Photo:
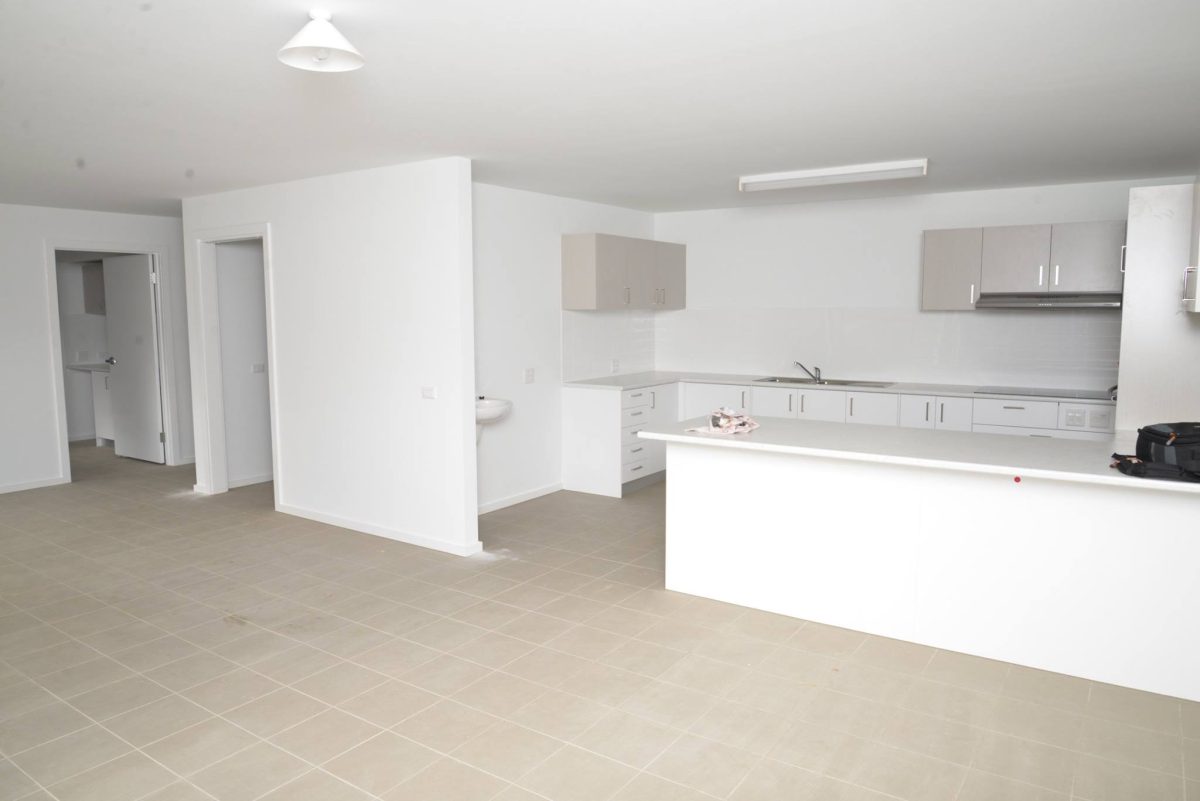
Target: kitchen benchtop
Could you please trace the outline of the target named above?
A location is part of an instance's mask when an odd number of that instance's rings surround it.
[[[81,363],[79,364],[71,364],[67,365],[68,369],[87,372],[110,372],[111,368],[109,364],[105,363]]]
[[[1109,466],[1111,453],[1133,453],[1137,432],[1118,432],[1109,439],[1098,441],[1080,441],[962,432],[768,418],[761,419],[759,428],[747,434],[686,433],[685,429],[707,424],[704,417],[672,424],[648,427],[639,433],[641,438],[672,443],[913,466],[1107,485],[1115,487],[1200,494],[1200,484],[1136,478],[1124,475]]]
[[[895,382],[885,387],[843,386],[759,382],[763,375],[741,375],[681,372],[643,372],[564,382],[565,387],[623,391],[673,383],[685,382],[738,385],[756,387],[782,387],[792,389],[802,388],[844,391],[951,397],[988,397],[1003,398],[1020,397],[1033,400],[1039,399],[1056,401],[1067,400],[1085,403],[1113,405],[1111,400],[1082,400],[1047,389],[1044,395],[1021,394],[1017,395],[985,390],[984,387],[973,385],[950,385]]]

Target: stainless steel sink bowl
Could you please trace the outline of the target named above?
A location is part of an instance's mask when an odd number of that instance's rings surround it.
[[[820,385],[854,387],[881,388],[892,386],[894,382],[861,381],[833,379],[823,379],[819,381],[806,377],[785,377],[773,376],[756,379],[755,383],[795,384],[802,385]]]

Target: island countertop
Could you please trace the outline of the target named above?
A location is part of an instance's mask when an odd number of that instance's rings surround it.
[[[670,443],[934,468],[1105,485],[1117,488],[1200,494],[1200,484],[1139,478],[1125,475],[1110,467],[1112,453],[1134,453],[1137,432],[1124,431],[1102,441],[1083,441],[990,434],[767,418],[759,419],[760,428],[745,434],[687,433],[686,429],[706,424],[704,417],[668,425],[647,427],[638,435],[643,438]]]

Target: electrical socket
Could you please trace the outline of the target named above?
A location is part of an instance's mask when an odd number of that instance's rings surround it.
[[[615,358],[611,360],[611,374],[617,374],[620,368],[620,364],[619,360]]]
[[[529,384],[534,383],[535,379],[535,368],[530,368],[524,369],[524,383]]]

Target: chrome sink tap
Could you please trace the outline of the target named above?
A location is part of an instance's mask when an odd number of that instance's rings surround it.
[[[818,384],[822,382],[821,373],[821,369],[818,367],[814,367],[814,370],[810,371],[805,365],[798,361],[794,361],[794,365],[801,369]]]

